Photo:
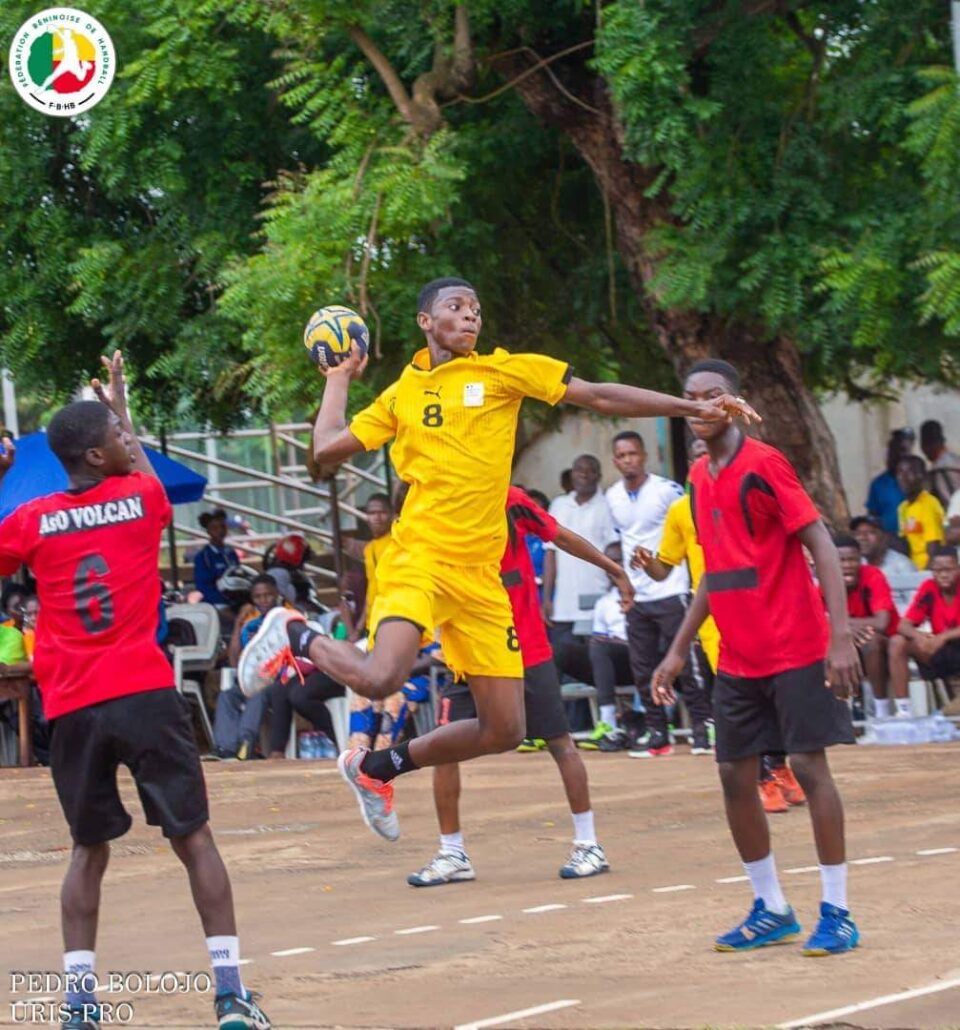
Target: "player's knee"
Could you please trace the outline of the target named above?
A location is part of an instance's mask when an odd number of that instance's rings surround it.
[[[75,844],[72,852],[71,861],[73,865],[86,875],[103,876],[109,860],[110,848],[108,841],[92,845],[85,845]]]
[[[501,753],[515,749],[523,741],[526,730],[524,717],[522,713],[518,716],[512,714],[492,722],[481,725],[481,739],[486,753]]]
[[[216,848],[212,832],[208,823],[204,823],[201,827],[184,836],[173,836],[169,838],[171,847],[183,863],[188,866],[204,852],[211,848]]]
[[[895,634],[889,639],[888,652],[891,658],[895,656],[899,658],[907,656],[908,650],[908,642],[906,638],[899,634]]]
[[[547,740],[547,748],[556,761],[568,757],[572,754],[578,754],[576,746],[572,738],[568,733],[563,736]]]
[[[724,795],[731,801],[748,798],[752,801],[756,788],[756,767],[752,762],[736,761],[725,762],[721,761],[716,764]]]
[[[811,795],[815,793],[825,785],[832,783],[832,777],[824,751],[810,753],[792,754],[790,758],[790,766],[805,793]]]

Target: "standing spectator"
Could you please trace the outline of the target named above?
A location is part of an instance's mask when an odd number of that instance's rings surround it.
[[[889,643],[896,633],[900,620],[888,582],[881,569],[862,563],[859,545],[852,536],[840,535],[835,539],[847,596],[847,608],[851,626],[866,676],[871,686],[876,702],[876,714],[879,719],[893,716],[894,700],[889,697]],[[896,715],[910,716],[910,703],[905,691],[895,697]]]
[[[922,458],[912,455],[900,459],[897,468],[897,478],[905,497],[898,510],[900,534],[907,543],[911,559],[916,567],[922,570],[927,568],[931,546],[944,542],[944,528],[945,514],[942,506],[936,497],[923,488],[925,471]]]
[[[365,631],[376,594],[376,568],[391,540],[391,531],[395,516],[390,497],[385,493],[377,493],[370,496],[366,503],[365,510],[372,538],[364,548],[363,556],[366,581],[366,593],[364,613],[359,635]]]
[[[851,531],[858,544],[864,563],[881,571],[888,580],[892,577],[900,577],[914,574],[917,570],[912,561],[905,555],[891,547],[889,536],[876,516],[868,515],[854,518],[850,524]]]
[[[635,431],[624,431],[613,438],[614,463],[623,478],[606,492],[615,528],[620,534],[624,563],[635,589],[635,604],[627,616],[628,643],[634,680],[646,710],[649,738],[645,749],[630,753],[632,757],[660,757],[672,754],[665,710],[653,704],[650,689],[650,675],[666,653],[685,616],[689,600],[690,581],[685,565],[677,564],[661,582],[654,579],[641,568],[631,568],[631,559],[638,548],[656,552],[670,506],[684,495],[679,484],[646,471],[647,454],[642,438]],[[693,753],[711,754],[706,726],[710,711],[703,683],[699,681],[688,657],[679,679],[693,725]]]
[[[931,491],[944,507],[948,504],[953,494],[960,489],[960,455],[949,451],[941,422],[934,420],[927,420],[920,426],[920,448],[930,464],[929,473]]]
[[[227,527],[227,518],[225,510],[218,509],[200,514],[198,521],[201,527],[207,532],[209,541],[197,554],[194,559],[194,581],[196,589],[200,591],[203,601],[214,605],[220,609],[226,609],[229,603],[217,586],[217,580],[231,568],[239,566],[240,562],[234,549],[226,545]]]
[[[913,430],[908,427],[891,432],[887,447],[886,470],[871,481],[866,505],[868,513],[879,519],[885,531],[895,536],[899,533],[898,508],[905,498],[897,479],[897,466],[900,459],[912,453],[915,437]]]
[[[915,658],[923,678],[930,679],[960,676],[960,566],[956,548],[940,545],[932,550],[930,567],[933,577],[920,585],[890,644],[890,675],[895,694],[899,697],[907,694],[909,674],[908,659]],[[918,629],[925,623],[930,623],[930,632]]]
[[[559,671],[590,683],[591,673],[587,637],[573,634],[576,622],[592,620],[594,600],[607,591],[607,576],[602,570],[548,544],[545,548],[543,605],[545,618],[552,626],[550,635]],[[600,488],[601,469],[599,460],[594,455],[580,455],[572,465],[573,491],[554,499],[548,511],[561,526],[579,535],[601,551],[616,538],[609,508]],[[581,606],[581,598],[592,597],[588,606]]]
[[[946,522],[945,531],[948,544],[952,546],[960,546],[960,488],[951,497],[948,509],[946,515]]]

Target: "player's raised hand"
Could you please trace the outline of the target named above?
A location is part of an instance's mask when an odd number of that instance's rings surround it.
[[[739,419],[748,424],[763,422],[762,418],[743,397],[723,394],[698,404],[701,409],[697,416],[704,421],[723,421],[728,422],[734,419]]]
[[[651,678],[651,692],[654,703],[661,706],[673,704],[677,700],[673,685],[676,679],[683,670],[684,660],[669,651],[666,656],[655,669]]]
[[[338,377],[346,377],[347,382],[351,382],[361,377],[366,367],[369,355],[362,354],[357,344],[353,341],[349,356],[335,366],[326,368],[318,366],[321,374],[327,379],[332,379]]]
[[[108,372],[109,378],[106,387],[99,378],[90,379],[91,386],[98,399],[108,407],[120,418],[124,420],[129,419],[124,373],[124,362],[122,353],[118,348],[110,359],[101,355],[101,363]]]
[[[846,699],[861,681],[863,676],[860,660],[852,634],[848,634],[844,637],[832,639],[826,662],[826,683],[833,691],[837,698]]]
[[[13,467],[15,459],[16,449],[12,436],[8,432],[4,431],[0,436],[0,447],[2,447],[2,451],[0,451],[0,478]]]

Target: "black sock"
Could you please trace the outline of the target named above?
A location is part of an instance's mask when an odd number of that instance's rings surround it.
[[[361,771],[372,778],[384,782],[389,782],[400,774],[409,772],[419,768],[409,755],[409,742],[404,742],[399,745],[384,749],[369,752],[361,764]]]
[[[292,653],[296,657],[309,658],[309,648],[314,639],[319,638],[322,634],[315,632],[302,619],[291,619],[287,625],[287,631]]]

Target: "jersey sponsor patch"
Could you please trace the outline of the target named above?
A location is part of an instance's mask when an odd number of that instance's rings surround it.
[[[484,400],[484,385],[481,381],[464,384],[463,401],[464,407],[478,407],[483,406]]]
[[[76,507],[61,509],[50,512],[42,512],[40,516],[39,534],[43,537],[48,537],[135,521],[144,518],[144,509],[141,495],[137,494],[128,497]]]

